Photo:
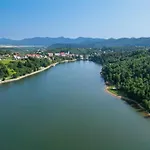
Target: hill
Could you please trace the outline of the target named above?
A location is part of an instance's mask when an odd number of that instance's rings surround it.
[[[57,37],[59,38],[41,37],[35,37],[33,38],[28,38],[20,40],[14,40],[10,39],[0,38],[0,44],[11,45],[37,45],[50,46],[53,48],[67,47],[76,48],[90,48],[88,47],[95,48],[100,48],[105,46],[108,47],[112,47],[129,46],[144,46],[149,47],[150,45],[150,38],[128,38],[112,39],[114,38],[109,39],[93,38],[87,38],[81,37],[73,39],[71,38]]]

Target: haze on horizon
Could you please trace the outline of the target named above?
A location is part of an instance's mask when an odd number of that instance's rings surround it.
[[[69,0],[24,0],[23,1],[17,0],[1,0],[0,11],[1,24],[0,25],[0,37],[15,39],[19,39],[37,37],[58,37],[62,36],[71,38],[82,37],[107,38],[135,37],[149,37],[150,35],[149,33],[150,19],[149,15],[150,13],[149,5],[150,7],[150,1],[148,0],[141,1],[141,0],[103,0],[77,0],[73,1]]]

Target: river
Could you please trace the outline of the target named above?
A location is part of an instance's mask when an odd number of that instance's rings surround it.
[[[86,61],[77,61],[77,62],[61,64],[57,66],[33,76],[14,82],[0,85],[0,150],[150,150],[150,120],[145,118],[133,108],[121,100],[112,96],[105,92],[104,88],[105,88],[104,82],[100,74],[101,66],[92,62]]]

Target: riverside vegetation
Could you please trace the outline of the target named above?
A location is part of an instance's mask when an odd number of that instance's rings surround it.
[[[121,52],[103,53],[98,56],[92,56],[91,59],[92,61],[97,62],[102,64],[102,71],[101,73],[107,85],[109,85],[109,91],[112,92],[117,95],[121,95],[125,97],[127,97],[134,100],[148,111],[150,112],[150,50],[141,50],[143,51],[137,50],[139,51],[127,52],[128,51]]]
[[[23,75],[29,74],[40,69],[42,67],[46,67],[51,64],[51,61],[47,59],[43,58],[44,59],[31,58],[27,58],[29,59],[15,61],[13,60],[9,60],[9,59],[4,61],[0,61],[0,77],[3,81],[7,79],[11,79],[16,78],[20,76],[25,76]]]
[[[0,60],[0,80],[3,81],[11,79],[14,79],[37,71],[47,67],[54,63],[64,62],[62,61],[67,60],[72,60],[72,58],[64,57],[56,57],[52,60],[53,59],[43,58],[34,58],[30,57],[22,60],[14,60],[10,58],[2,60]]]
[[[49,48],[45,49],[47,48],[40,47],[32,48],[32,50],[28,51],[29,47],[25,48],[21,48],[19,47],[17,48],[0,48],[0,81],[10,80],[11,79],[15,79],[19,77],[24,76],[28,74],[32,73],[47,67],[52,64],[62,62],[66,60],[73,60],[77,59],[80,60],[80,55],[82,54],[83,59],[87,59],[89,54],[91,54],[99,51],[91,49],[73,49],[65,48],[55,49],[49,50]],[[63,52],[66,56],[60,56],[62,55],[56,56],[55,53],[62,53]],[[17,56],[21,57],[20,58],[16,60],[16,57],[14,60],[14,55],[15,55],[18,54]],[[24,57],[29,54],[28,53],[31,55],[38,55],[38,57],[34,56],[35,57],[30,56]],[[49,55],[49,51],[51,55],[50,57]],[[75,55],[78,54],[77,56]]]

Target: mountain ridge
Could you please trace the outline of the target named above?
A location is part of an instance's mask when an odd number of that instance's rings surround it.
[[[131,38],[117,38],[119,39],[111,38],[108,39],[98,38],[83,37],[73,38],[59,37],[55,38],[47,37],[34,37],[32,38],[27,38],[20,40],[16,40],[5,38],[0,38],[0,44],[3,45],[35,45],[52,46],[53,48],[54,44],[56,48],[58,44],[60,46],[61,45],[65,46],[65,44],[68,45],[74,45],[78,47],[84,47],[82,46],[89,47],[93,47],[97,48],[106,46],[107,47],[113,46],[111,47],[118,46],[150,46],[150,37]]]

